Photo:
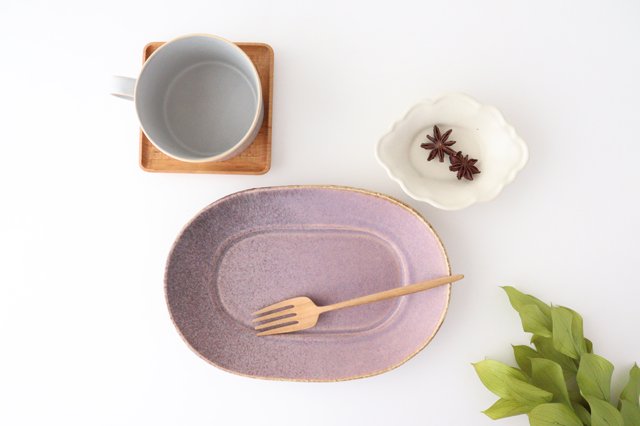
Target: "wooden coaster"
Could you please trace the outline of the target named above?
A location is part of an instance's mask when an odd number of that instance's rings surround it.
[[[238,155],[228,160],[215,162],[195,163],[184,162],[170,157],[160,151],[153,145],[141,130],[140,135],[140,167],[148,172],[188,173],[248,174],[264,174],[270,169],[271,161],[271,127],[273,88],[273,77],[274,55],[273,50],[269,45],[261,43],[236,43],[250,58],[254,64],[260,77],[262,88],[264,107],[264,117],[262,126],[256,138],[250,146]],[[143,63],[158,48],[165,42],[151,42],[144,47],[143,56]]]

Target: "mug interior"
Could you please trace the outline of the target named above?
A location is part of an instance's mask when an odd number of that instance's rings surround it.
[[[226,153],[242,143],[255,126],[260,114],[259,95],[260,91],[258,74],[248,57],[237,47],[224,40],[207,36],[190,36],[172,41],[163,46],[151,56],[143,68],[136,87],[135,100],[137,113],[144,131],[149,138],[159,149],[172,156],[189,161],[200,161]]]

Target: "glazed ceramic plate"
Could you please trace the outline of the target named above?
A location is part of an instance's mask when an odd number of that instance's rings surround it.
[[[414,210],[387,196],[350,188],[302,186],[253,189],[234,194],[213,203],[198,214],[184,229],[176,241],[168,259],[165,281],[168,306],[175,325],[187,344],[204,359],[221,368],[238,374],[261,378],[309,381],[333,381],[365,377],[387,371],[405,362],[428,344],[442,323],[448,306],[450,284],[406,297],[322,314],[315,328],[292,334],[257,337],[253,329],[251,313],[267,305],[296,296],[308,296],[318,304],[323,305],[449,274],[449,264],[442,244],[428,223]]]

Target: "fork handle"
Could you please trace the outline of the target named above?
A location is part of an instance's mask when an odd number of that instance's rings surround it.
[[[319,307],[320,312],[324,312],[371,303],[397,297],[423,291],[446,284],[455,282],[462,279],[463,275],[457,274],[459,275],[447,276],[436,279],[425,281],[380,292],[364,296],[359,297],[330,305]]]

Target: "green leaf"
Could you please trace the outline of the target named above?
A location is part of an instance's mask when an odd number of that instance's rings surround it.
[[[571,404],[561,366],[553,361],[541,358],[531,358],[532,374],[532,384],[553,394],[552,402],[564,403],[571,408]]]
[[[513,347],[514,355],[516,362],[522,371],[523,371],[529,376],[531,376],[531,358],[538,358],[541,356],[534,349],[529,346],[525,345],[517,345]]]
[[[520,317],[524,331],[545,337],[551,337],[552,324],[551,319],[550,307],[538,299],[530,295],[524,294],[510,286],[503,287],[509,298],[511,305],[518,313]]]
[[[575,375],[567,378],[565,374],[565,379],[570,400],[576,403],[586,403],[580,392]]]
[[[593,353],[593,343],[588,339],[586,338],[584,339],[586,347],[586,351],[589,353]]]
[[[561,353],[555,349],[552,339],[539,336],[533,336],[531,340],[535,346],[539,354],[543,357],[554,361],[560,365],[565,373],[565,377],[575,376],[577,369],[576,361],[569,357]]]
[[[550,316],[550,307],[546,304],[533,296],[526,294],[522,293],[513,287],[509,286],[505,286],[501,288],[503,288],[507,294],[509,298],[511,304],[514,309],[519,312],[523,306],[530,305],[536,305],[546,316]]]
[[[588,410],[582,405],[578,403],[573,403],[572,405],[575,413],[580,419],[584,425],[591,426],[591,416]]]
[[[490,391],[504,399],[515,400],[525,404],[535,405],[552,400],[552,394],[528,383],[528,378],[523,372],[500,362],[492,360],[484,360],[473,365],[481,381]]]
[[[609,401],[611,396],[610,388],[612,375],[614,367],[608,360],[598,355],[585,353],[581,358],[577,374],[577,379],[578,385],[583,396],[592,396],[605,401]]]
[[[524,331],[545,337],[552,337],[552,322],[550,316],[544,314],[542,310],[536,305],[523,305],[520,310],[519,313]]]
[[[553,394],[537,387],[537,386],[518,380],[510,379],[508,384],[509,388],[510,398],[511,399],[527,404],[536,405],[552,401]]]
[[[549,403],[540,405],[533,409],[528,415],[531,426],[583,426],[582,422],[573,411],[564,404],[556,403]]]
[[[501,398],[497,401],[493,405],[483,412],[485,414],[489,417],[495,420],[503,418],[528,413],[536,406],[522,403],[517,401],[504,399]]]
[[[473,365],[482,383],[492,392],[502,398],[509,398],[510,394],[508,387],[508,378],[519,380],[528,381],[527,377],[519,370],[497,361],[491,360],[483,360]]]
[[[554,347],[560,352],[574,359],[579,359],[582,354],[586,352],[586,344],[584,340],[582,317],[574,311],[565,307],[554,307],[551,308],[553,340]]]
[[[585,396],[585,398],[589,404],[591,409],[591,421],[592,426],[625,426],[623,418],[620,412],[612,405],[608,402],[593,396]]]
[[[634,405],[630,402],[626,400],[621,400],[621,414],[623,418],[625,426],[636,425],[640,425],[640,407]]]
[[[637,407],[640,407],[640,369],[637,364],[634,364],[629,373],[629,378],[628,382],[622,392],[620,396],[620,400],[625,400],[629,402]]]
[[[562,368],[571,401],[578,402],[582,400],[576,381],[577,361],[559,352],[554,348],[552,339],[533,335],[532,342],[536,347],[541,357],[551,360],[559,364]]]

